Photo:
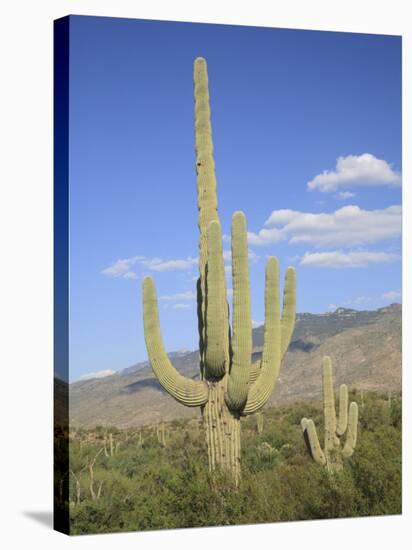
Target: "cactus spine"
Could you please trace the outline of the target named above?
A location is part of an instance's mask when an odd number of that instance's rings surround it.
[[[301,425],[305,442],[309,452],[312,457],[318,464],[326,466],[330,472],[339,471],[342,467],[342,457],[348,458],[352,455],[356,446],[358,418],[358,406],[356,402],[350,402],[348,415],[348,389],[346,385],[342,384],[339,391],[339,415],[336,419],[332,373],[332,366],[330,358],[326,356],[323,359],[322,379],[323,383],[324,425],[324,450],[321,448],[313,419],[302,418]],[[342,449],[340,439],[347,431],[346,441]]]
[[[207,66],[204,58],[196,58],[194,65],[195,128],[196,167],[198,199],[199,251],[199,276],[197,285],[198,322],[200,361],[200,380],[187,379],[173,367],[164,349],[160,331],[155,285],[150,277],[145,278],[143,284],[143,303],[145,339],[151,365],[160,383],[175,399],[185,406],[201,406],[206,436],[210,472],[218,468],[231,471],[236,485],[240,478],[240,417],[259,411],[268,400],[277,380],[281,361],[289,344],[294,327],[296,303],[296,285],[295,270],[289,267],[286,274],[282,316],[280,316],[279,275],[278,260],[273,257],[269,258],[266,267],[264,346],[261,360],[251,365],[252,337],[246,217],[241,211],[233,214],[231,232],[233,303],[232,324],[230,328],[222,243],[221,227],[217,210],[216,182],[210,113]]]

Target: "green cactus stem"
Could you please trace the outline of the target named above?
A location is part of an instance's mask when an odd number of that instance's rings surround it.
[[[326,458],[319,441],[314,423],[312,419],[302,418],[301,423],[302,430],[304,435],[304,439],[310,454],[314,461],[321,465],[326,465]]]
[[[246,218],[243,212],[233,214],[231,230],[233,305],[232,320],[230,324],[222,245],[222,232],[217,210],[216,180],[210,114],[207,67],[204,58],[196,58],[194,65],[195,129],[196,168],[198,197],[199,255],[199,278],[197,282],[197,303],[200,361],[200,380],[187,379],[178,372],[167,357],[162,341],[154,281],[149,276],[143,280],[143,307],[145,339],[150,362],[159,382],[171,396],[184,405],[201,407],[206,438],[210,473],[217,468],[230,471],[237,486],[240,478],[240,420],[242,416],[259,412],[269,399],[277,380],[282,359],[288,347],[294,328],[296,309],[296,277],[294,268],[288,268],[284,287],[282,316],[280,312],[279,275],[278,259],[272,257],[267,260],[265,280],[265,319],[263,352],[261,360],[252,364],[252,331]]]
[[[342,452],[344,457],[349,458],[353,453],[355,449],[356,445],[357,437],[358,415],[358,407],[356,402],[352,402],[349,408],[349,412],[348,431],[346,441]]]
[[[312,419],[302,418],[301,423],[302,430],[305,442],[309,453],[315,462],[326,467],[331,473],[338,471],[342,468],[342,457],[349,458],[353,453],[356,446],[358,418],[358,406],[356,402],[351,402],[348,415],[348,387],[344,384],[341,385],[339,391],[339,415],[336,419],[331,359],[326,356],[323,359],[322,375],[323,387],[324,421],[324,449],[322,450],[314,423]],[[341,448],[341,439],[347,432],[345,444]]]
[[[233,292],[232,333],[231,349],[232,349],[230,370],[228,374],[228,380],[226,398],[227,405],[231,410],[240,411],[244,409],[248,396],[249,377],[252,349],[252,325],[251,318],[247,237],[246,218],[242,212],[236,212],[232,219],[232,270]]]

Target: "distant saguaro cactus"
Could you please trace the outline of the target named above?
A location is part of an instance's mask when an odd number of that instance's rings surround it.
[[[350,402],[348,415],[348,387],[344,384],[340,385],[339,400],[339,415],[337,420],[336,416],[332,372],[332,366],[330,357],[325,356],[323,359],[323,370],[322,374],[323,384],[324,422],[324,450],[322,450],[319,441],[314,422],[310,419],[302,418],[301,423],[304,437],[308,450],[312,457],[318,464],[326,466],[330,472],[336,471],[342,469],[342,457],[350,457],[353,453],[356,445],[358,418],[358,406],[356,402]],[[341,445],[340,438],[347,432],[346,440],[342,449]]]
[[[258,435],[263,433],[264,423],[264,417],[262,413],[262,412],[259,411],[255,416],[256,416],[256,427]]]
[[[161,445],[161,446],[165,447],[166,446],[167,434],[168,436],[165,426],[163,422],[156,426],[156,433],[158,441]]]
[[[286,274],[282,317],[280,313],[279,270],[277,258],[269,257],[266,268],[264,345],[261,360],[251,365],[252,343],[252,328],[249,286],[248,251],[246,220],[243,211],[233,214],[231,234],[233,302],[232,323],[230,327],[222,243],[221,227],[217,211],[216,181],[210,115],[207,67],[204,58],[196,58],[194,66],[195,123],[196,163],[200,238],[199,245],[199,278],[197,284],[197,294],[200,366],[200,380],[189,379],[181,375],[170,362],[164,348],[161,335],[155,286],[151,277],[145,277],[143,284],[143,299],[145,339],[151,365],[161,385],[179,402],[190,407],[201,406],[205,427],[210,472],[218,467],[232,472],[236,485],[240,476],[240,416],[256,413],[269,399],[278,377],[281,361],[287,349],[294,329],[296,290],[295,270],[289,267]]]

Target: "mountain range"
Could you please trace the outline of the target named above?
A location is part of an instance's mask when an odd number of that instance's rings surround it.
[[[350,388],[385,391],[401,391],[401,367],[402,307],[398,303],[373,311],[361,311],[344,308],[321,314],[301,313],[297,315],[295,328],[291,343],[283,361],[277,383],[268,405],[280,404],[309,399],[319,399],[321,395],[321,358],[328,354],[332,359],[334,369],[335,387],[345,382]],[[69,419],[72,426],[93,427],[97,425],[116,426],[121,428],[177,418],[199,416],[199,410],[185,407],[176,402],[160,385],[153,373],[148,361],[122,369],[110,376],[77,381],[69,385]],[[198,351],[180,351],[169,353],[170,360],[181,373],[194,379],[199,376]],[[263,344],[263,326],[253,329],[253,360],[260,357]]]

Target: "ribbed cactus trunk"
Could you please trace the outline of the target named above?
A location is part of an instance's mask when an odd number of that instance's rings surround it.
[[[221,230],[217,209],[216,181],[210,112],[207,68],[204,58],[197,58],[194,65],[195,127],[196,164],[199,222],[199,277],[197,283],[197,302],[200,360],[200,380],[188,379],[179,374],[170,362],[164,349],[160,331],[156,294],[153,280],[147,276],[144,280],[143,299],[145,338],[151,365],[159,381],[169,394],[186,406],[201,406],[208,450],[209,468],[211,472],[218,468],[230,471],[237,486],[240,478],[240,417],[260,410],[270,397],[278,377],[281,361],[289,344],[294,327],[296,303],[296,282],[294,268],[288,268],[286,276],[282,317],[280,313],[279,270],[277,258],[269,258],[266,266],[264,347],[261,360],[251,365],[252,337],[246,217],[242,212],[236,212],[232,217],[231,241],[233,302],[232,321],[230,326]]]
[[[209,399],[203,409],[203,416],[208,454],[209,470],[212,471],[218,468],[232,472],[236,484],[238,484],[240,477],[240,416],[232,413],[225,404],[225,390],[223,381],[209,384]]]
[[[226,284],[220,228],[217,206],[216,182],[211,123],[208,79],[206,62],[199,57],[194,64],[195,129],[196,167],[198,197],[199,253],[198,306],[200,363],[201,377],[209,382],[209,399],[202,409],[208,452],[209,471],[218,468],[231,471],[237,485],[240,477],[240,417],[238,413],[229,409],[225,401],[228,378],[226,365],[230,365],[228,305],[226,295]]]
[[[325,449],[324,453],[328,470],[333,471],[339,471],[342,467],[342,461],[340,452],[340,442],[337,433],[337,422],[335,408],[335,403],[332,374],[332,368],[329,356],[325,357],[323,367],[323,384],[325,432]],[[340,399],[340,409],[346,417],[347,424],[347,409],[348,405],[347,398],[347,386],[341,386]],[[346,422],[340,415],[340,424]],[[347,430],[345,425],[343,431]]]

